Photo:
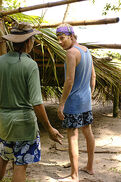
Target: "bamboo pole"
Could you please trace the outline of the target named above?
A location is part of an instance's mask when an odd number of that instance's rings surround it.
[[[27,7],[19,7],[18,9],[14,9],[9,11],[2,11],[0,16],[2,17],[3,16],[14,14],[22,12],[29,11],[37,9],[46,8],[52,7],[60,5],[65,5],[66,4],[73,3],[81,1],[87,1],[85,0],[62,0],[57,2],[45,3],[36,5]]]
[[[67,17],[70,5],[71,4],[67,4],[67,5],[64,15],[62,22],[65,22],[66,18]]]
[[[103,49],[101,48],[110,49],[121,49],[121,44],[92,44],[88,45],[85,45],[90,49]],[[80,44],[81,44],[81,43],[80,42]]]
[[[63,22],[66,23],[67,23],[73,26],[82,26],[91,25],[95,25],[108,24],[115,23],[119,22],[119,17],[115,17],[117,18],[108,18],[96,20],[90,20],[76,21],[72,22],[74,21]],[[42,28],[54,28],[60,25],[62,22],[55,24],[44,25],[40,25],[39,27]],[[34,28],[39,28],[37,27],[39,26],[35,26]]]

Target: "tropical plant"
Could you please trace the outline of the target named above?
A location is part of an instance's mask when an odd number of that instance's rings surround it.
[[[113,11],[118,12],[121,10],[121,0],[114,0],[116,1],[111,1],[107,3],[106,4],[103,10],[103,15],[106,15],[109,11]]]

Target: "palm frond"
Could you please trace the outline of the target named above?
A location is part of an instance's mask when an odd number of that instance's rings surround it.
[[[15,21],[26,21],[32,24],[33,26],[38,25],[38,30],[41,31],[41,34],[36,36],[36,40],[35,43],[34,48],[31,55],[32,55],[37,62],[40,70],[42,89],[43,95],[45,95],[45,97],[52,95],[56,95],[58,97],[60,96],[63,83],[64,79],[64,71],[63,66],[57,67],[57,63],[59,65],[63,65],[65,58],[66,53],[59,44],[56,37],[54,29],[41,29],[41,23],[43,20],[43,18],[24,15],[22,13],[12,16],[12,19],[15,19]],[[92,54],[95,68],[97,77],[96,87],[96,91],[94,96],[94,98],[96,94],[97,99],[99,95],[103,96],[106,99],[113,99],[113,88],[119,88],[121,93],[121,61],[117,62],[112,59],[110,60],[104,57],[98,58],[95,53],[94,51]],[[6,24],[6,33],[10,32],[8,27],[12,25],[7,23]],[[9,45],[8,49],[12,48]],[[119,67],[120,64],[120,69]]]

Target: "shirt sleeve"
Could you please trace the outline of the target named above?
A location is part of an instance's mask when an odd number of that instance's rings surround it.
[[[32,105],[33,106],[38,105],[43,103],[42,95],[41,92],[41,88],[40,81],[39,70],[36,64],[36,68],[35,66],[33,70],[32,69],[30,76],[29,74],[28,83],[28,88],[29,92],[30,102]]]

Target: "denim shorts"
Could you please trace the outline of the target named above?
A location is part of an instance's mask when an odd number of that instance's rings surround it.
[[[78,128],[91,124],[93,122],[93,118],[92,111],[87,111],[89,112],[86,112],[78,114],[64,114],[65,116],[65,118],[62,123],[62,127],[65,128]]]
[[[5,141],[1,139],[0,140],[0,154],[1,158],[7,161],[11,160],[12,162],[13,160],[14,164],[19,165],[23,165],[31,163],[34,163],[40,161],[41,157],[41,151],[40,142],[40,138],[39,133],[36,138],[37,139],[35,139],[31,141],[21,141],[11,142]]]

